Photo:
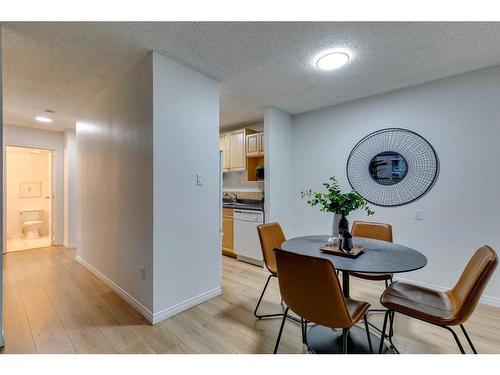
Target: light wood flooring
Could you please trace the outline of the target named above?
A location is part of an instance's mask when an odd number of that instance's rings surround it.
[[[61,247],[51,247],[42,249],[4,254],[4,317],[6,347],[0,352],[7,353],[271,353],[279,327],[280,319],[256,320],[252,314],[268,273],[262,269],[223,256],[222,295],[164,321],[153,327],[116,294],[74,260],[75,252]],[[395,342],[402,353],[459,353],[450,334],[442,329],[398,315],[395,324]],[[479,353],[500,353],[500,309],[487,306],[481,304],[466,325]],[[280,353],[306,353],[301,341],[300,327],[295,323],[287,322],[280,347]],[[352,279],[351,292],[353,297],[368,301],[375,306],[384,284]],[[274,279],[261,306],[263,312],[277,312],[280,308],[277,284]],[[381,314],[372,315],[372,321],[380,326]]]

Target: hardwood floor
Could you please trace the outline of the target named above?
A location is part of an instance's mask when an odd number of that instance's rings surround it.
[[[263,269],[242,263],[227,257],[223,257],[222,295],[164,321],[153,327],[115,293],[76,262],[74,250],[68,250],[62,247],[52,247],[42,249],[4,254],[4,312],[6,345],[2,353],[271,353],[279,327],[280,319],[256,320],[253,315],[253,310],[268,274]],[[395,342],[402,353],[459,353],[450,333],[442,329],[401,316],[396,316],[395,331]],[[500,353],[500,309],[487,306],[481,304],[466,325],[479,353]],[[383,283],[352,279],[351,290],[354,298],[365,300],[378,307],[376,302],[383,289]],[[300,326],[289,321],[285,326],[279,353],[306,353],[301,341]],[[272,312],[280,309],[277,282],[273,280],[261,306],[263,312]],[[382,314],[371,315],[371,321],[380,326]]]

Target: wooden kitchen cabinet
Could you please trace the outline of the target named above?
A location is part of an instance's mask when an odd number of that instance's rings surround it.
[[[260,133],[247,134],[246,139],[246,153],[247,157],[258,157],[263,155],[264,153],[263,132],[258,132]]]
[[[246,152],[247,156],[252,156],[261,154],[260,153],[260,147],[259,143],[260,139],[259,133],[254,133],[256,134],[248,134],[246,137]]]
[[[224,152],[223,153],[222,155],[223,159],[222,163],[223,171],[226,172],[230,170],[230,158],[231,158],[229,145],[230,141],[229,135],[230,134],[226,133],[220,135],[220,150]]]
[[[245,129],[242,129],[229,133],[230,145],[230,166],[229,170],[234,171],[238,171],[245,170],[246,168],[245,133]]]
[[[229,208],[223,208],[223,219],[222,217],[223,225],[222,250],[222,254],[235,258],[236,256],[234,249],[234,242],[233,219],[233,209]]]

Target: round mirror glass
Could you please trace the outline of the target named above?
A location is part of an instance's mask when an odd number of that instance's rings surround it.
[[[393,185],[401,181],[406,176],[408,167],[407,163],[403,156],[396,152],[388,151],[377,154],[370,162],[369,169],[370,175],[375,182],[382,185]]]

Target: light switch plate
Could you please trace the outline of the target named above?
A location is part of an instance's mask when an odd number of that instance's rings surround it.
[[[203,186],[204,184],[204,177],[205,177],[203,173],[198,173],[197,176],[197,185],[199,186]]]
[[[415,215],[414,219],[417,220],[422,220],[422,209],[415,209]]]

